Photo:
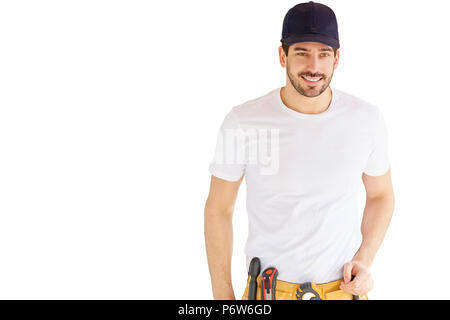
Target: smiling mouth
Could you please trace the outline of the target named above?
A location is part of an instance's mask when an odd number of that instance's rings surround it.
[[[311,84],[316,84],[322,81],[323,78],[321,77],[314,77],[302,76],[302,78],[306,83]]]

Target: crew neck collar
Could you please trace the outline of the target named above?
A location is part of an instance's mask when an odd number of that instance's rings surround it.
[[[308,114],[293,110],[285,105],[281,97],[281,89],[284,87],[281,87],[276,90],[277,96],[277,105],[286,112],[292,115],[293,116],[300,118],[320,118],[328,116],[334,109],[335,102],[336,98],[336,90],[330,84],[329,88],[330,87],[332,93],[332,97],[331,102],[328,108],[323,112],[316,114]]]

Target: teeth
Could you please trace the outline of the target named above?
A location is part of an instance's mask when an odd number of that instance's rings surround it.
[[[316,82],[322,79],[320,78],[322,77],[316,78],[312,78],[304,76],[305,79],[309,81]]]

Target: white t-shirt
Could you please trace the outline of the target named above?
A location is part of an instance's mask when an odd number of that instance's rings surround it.
[[[352,260],[362,241],[360,216],[358,212],[357,195],[363,172],[371,176],[384,175],[390,168],[387,149],[387,134],[383,116],[377,107],[331,86],[332,100],[328,109],[320,114],[304,114],[288,108],[282,101],[278,88],[261,97],[236,106],[226,115],[219,132],[214,160],[210,164],[209,170],[216,177],[230,181],[238,181],[244,174],[247,188],[247,207],[249,231],[245,247],[247,270],[251,259],[256,256],[261,259],[261,271],[270,266],[276,267],[279,272],[277,279],[295,283],[311,282],[324,283],[341,279],[344,264]]]

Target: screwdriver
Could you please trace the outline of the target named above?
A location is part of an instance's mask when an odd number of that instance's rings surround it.
[[[256,300],[257,280],[258,275],[259,277],[260,269],[260,261],[258,257],[254,257],[251,261],[249,267],[249,271],[248,273],[250,277],[249,288],[248,300]]]

